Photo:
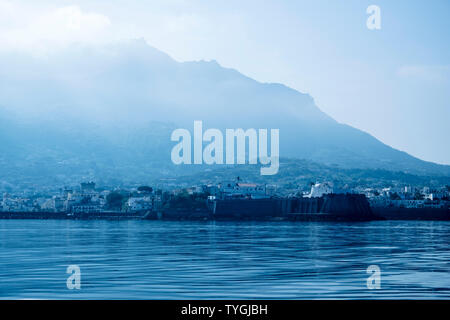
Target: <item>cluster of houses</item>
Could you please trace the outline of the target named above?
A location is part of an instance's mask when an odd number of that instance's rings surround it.
[[[365,194],[372,206],[379,207],[394,207],[417,208],[423,208],[427,207],[434,208],[442,208],[449,204],[450,196],[450,191],[448,186],[434,189],[427,187],[420,188],[409,186],[393,188],[393,187],[375,189],[375,188],[356,189],[355,192]]]
[[[7,194],[3,194],[3,198],[0,204],[0,211],[13,212],[49,212],[74,213],[98,213],[112,211],[116,211],[135,212],[151,210],[159,202],[161,202],[161,195],[156,193],[150,188],[146,190],[132,190],[126,198],[124,205],[120,208],[111,209],[108,205],[108,196],[113,192],[106,190],[102,191],[96,190],[94,182],[84,182],[75,190],[66,188],[59,194],[48,198],[44,197],[32,198],[11,197]]]
[[[266,185],[243,182],[239,180],[220,183],[216,185],[211,184],[182,189],[176,189],[171,192],[175,195],[185,192],[189,194],[197,194],[204,193],[208,194],[210,200],[218,199],[222,200],[227,199],[258,199],[269,198],[277,195],[277,185],[264,184]]]
[[[0,202],[0,211],[11,212],[43,212],[82,213],[98,213],[111,211],[132,212],[142,212],[156,209],[163,204],[163,196],[174,197],[181,194],[193,195],[198,194],[207,194],[209,200],[223,199],[259,199],[279,196],[286,197],[292,196],[313,198],[336,192],[341,193],[333,189],[333,184],[328,182],[311,184],[311,190],[303,192],[299,191],[295,194],[283,194],[282,190],[277,190],[277,185],[257,184],[244,182],[238,177],[235,181],[184,188],[174,188],[166,192],[156,191],[149,187],[141,187],[127,192],[120,200],[119,207],[110,208],[111,194],[116,191],[97,190],[94,182],[81,183],[80,187],[75,190],[67,188],[63,189],[59,194],[48,197],[38,197],[30,198],[14,197],[4,194]],[[372,206],[383,207],[393,206],[419,208],[424,207],[440,207],[448,205],[450,194],[448,186],[438,189],[407,187],[398,188],[356,188],[350,191],[352,193],[365,194]]]
[[[15,212],[44,212],[81,213],[98,213],[111,211],[138,212],[149,211],[162,205],[163,199],[163,193],[160,191],[156,192],[152,188],[142,189],[138,188],[128,192],[125,198],[123,206],[119,208],[111,209],[108,202],[108,197],[113,191],[101,191],[97,190],[94,182],[81,183],[81,185],[76,190],[65,188],[59,194],[48,197],[29,198],[15,197],[4,194],[3,199],[0,203],[0,211]],[[191,195],[208,193],[210,199],[254,199],[269,198],[276,195],[277,189],[275,185],[261,185],[250,183],[246,183],[239,181],[234,181],[215,185],[205,185],[179,189],[175,188],[164,193],[170,197],[179,195],[183,193]]]
[[[403,187],[371,188],[362,188],[358,187],[346,192],[357,194],[364,194],[367,198],[371,206],[376,207],[393,207],[416,208],[443,208],[449,205],[450,199],[450,190],[448,186],[446,186],[436,189],[434,189],[427,187],[420,188],[411,186],[405,186]],[[320,197],[325,194],[334,193],[335,191],[331,182],[311,184],[311,192],[303,192],[303,197]],[[342,193],[342,191],[336,191],[336,193]]]

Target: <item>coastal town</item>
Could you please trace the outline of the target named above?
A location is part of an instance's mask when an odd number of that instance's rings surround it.
[[[83,182],[78,186],[71,188],[65,187],[60,189],[57,193],[44,195],[38,192],[34,195],[25,196],[3,193],[0,203],[0,212],[29,212],[46,212],[66,214],[91,213],[103,214],[111,212],[129,214],[159,210],[168,204],[183,198],[190,198],[199,201],[237,199],[307,198],[318,198],[324,195],[343,192],[333,188],[333,183],[327,182],[310,184],[310,189],[300,188],[295,192],[280,188],[276,185],[262,184],[244,182],[238,177],[232,181],[216,184],[200,185],[182,188],[170,187],[166,189],[158,189],[147,186],[141,186],[129,189],[121,188],[110,190],[96,186],[95,182]],[[345,193],[360,194],[365,196],[372,207],[387,208],[391,207],[406,208],[447,208],[450,202],[450,186],[443,186],[439,188],[405,186],[401,187],[387,187],[381,188],[355,188]]]

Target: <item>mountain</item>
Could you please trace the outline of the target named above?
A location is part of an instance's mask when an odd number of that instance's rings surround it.
[[[35,56],[17,53],[0,53],[0,181],[25,183],[29,177],[51,179],[49,183],[60,183],[65,179],[79,179],[83,178],[140,180],[151,175],[169,175],[186,170],[197,170],[192,167],[184,168],[173,165],[170,160],[170,151],[174,143],[170,141],[170,134],[176,128],[192,129],[194,120],[202,120],[205,128],[265,128],[280,129],[280,157],[302,159],[343,168],[384,169],[422,175],[450,176],[450,167],[420,160],[408,154],[389,147],[367,133],[336,121],[320,110],[310,96],[277,83],[261,83],[243,75],[235,70],[222,67],[216,61],[177,62],[164,53],[147,45],[142,39],[97,47],[77,45],[45,56]]]

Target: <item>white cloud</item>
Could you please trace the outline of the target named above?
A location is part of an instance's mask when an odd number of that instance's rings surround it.
[[[29,6],[19,5],[6,1],[0,0],[0,47],[4,50],[12,49],[17,50],[31,50],[35,52],[47,51],[49,48],[62,47],[74,42],[81,42],[86,43],[106,41],[110,40],[112,32],[110,32],[111,20],[106,16],[98,13],[84,12],[79,6],[70,6],[55,8],[48,8],[42,9]]]

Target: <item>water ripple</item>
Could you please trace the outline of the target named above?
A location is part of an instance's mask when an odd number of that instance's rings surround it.
[[[116,221],[0,220],[0,298],[7,299],[238,299],[414,299],[450,299],[450,222],[383,221],[363,223],[222,222]],[[68,290],[66,286],[66,267],[73,264],[81,266],[82,290]],[[369,290],[366,285],[368,266],[374,264],[381,268],[381,290]]]

